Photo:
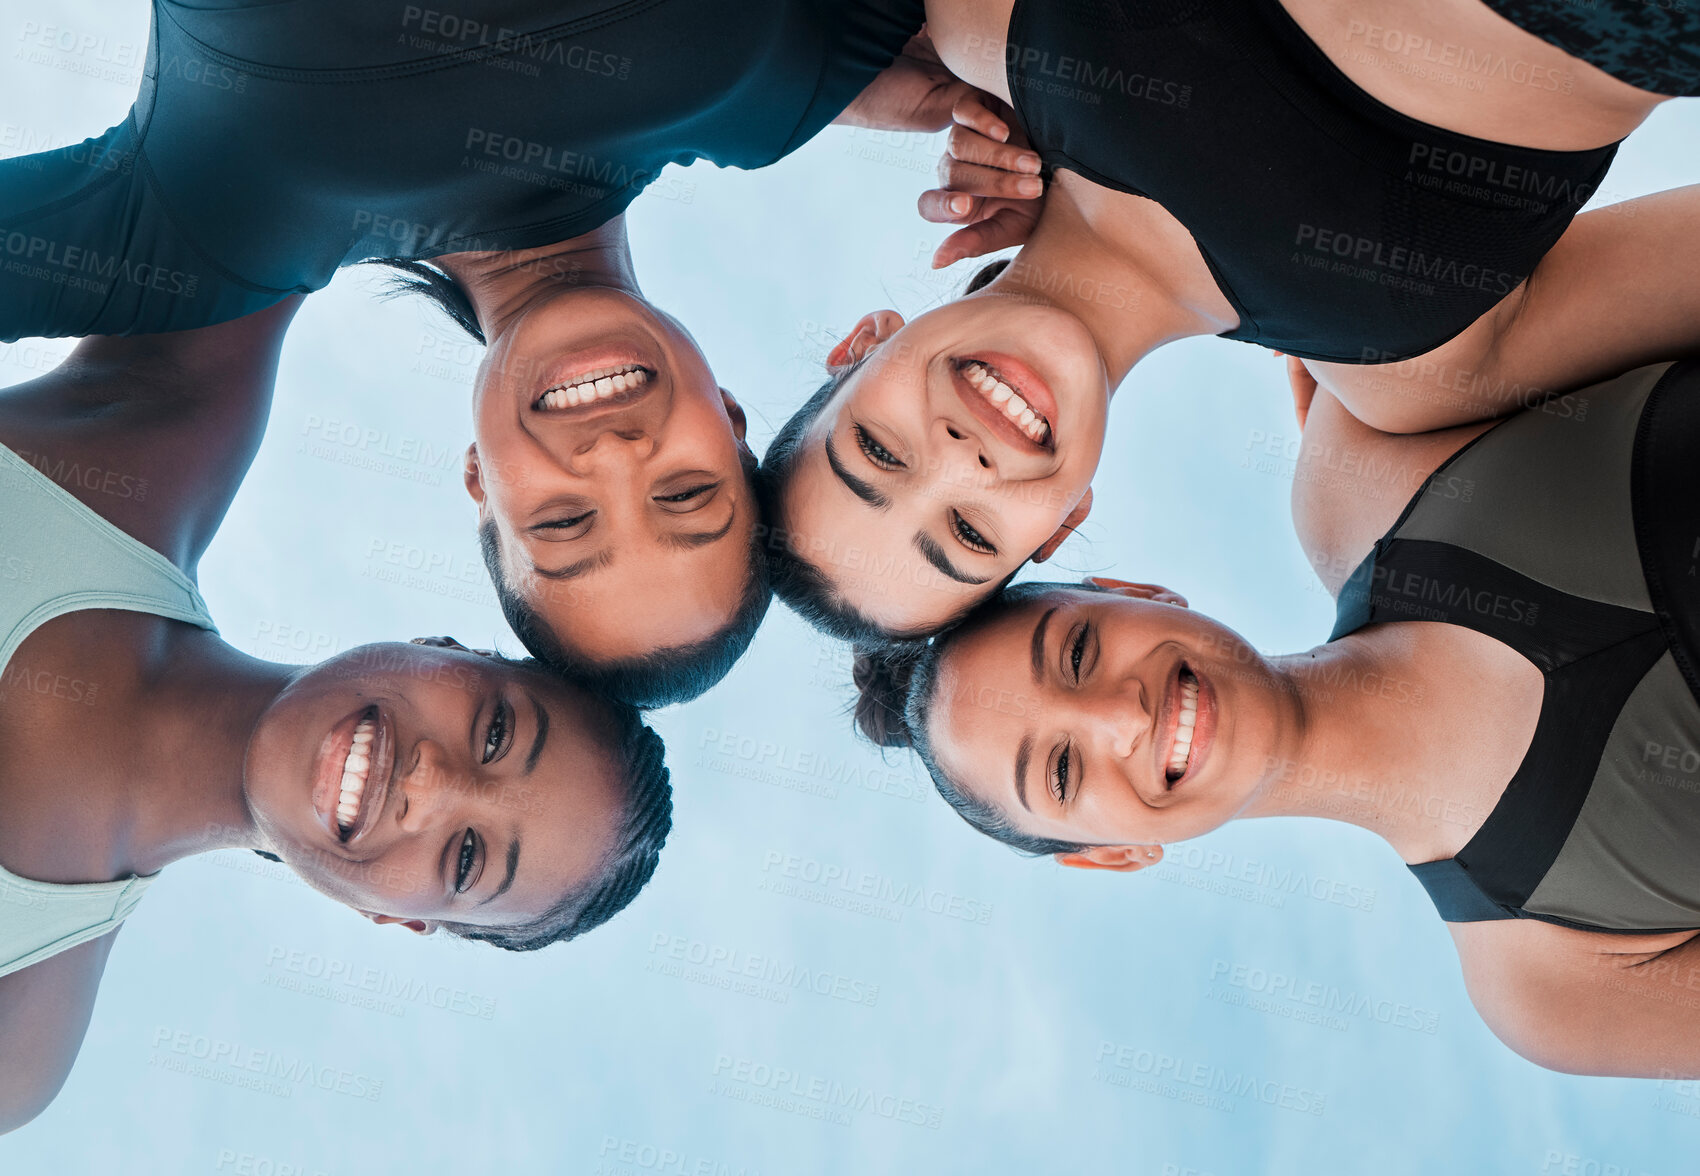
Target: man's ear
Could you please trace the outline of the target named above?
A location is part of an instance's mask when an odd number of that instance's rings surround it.
[[[378,925],[391,924],[400,925],[418,934],[427,935],[434,933],[439,925],[434,921],[417,919],[407,919],[395,916],[383,915],[372,912],[360,911],[361,915]]]
[[[843,368],[863,359],[878,346],[890,338],[906,324],[902,315],[893,310],[881,310],[864,315],[852,329],[828,354],[826,365],[829,369]]]
[[[1130,582],[1107,577],[1092,576],[1086,578],[1086,582],[1119,595],[1176,605],[1183,608],[1190,607],[1185,597],[1163,586],[1154,584]]]
[[[469,445],[465,455],[463,474],[464,483],[471,498],[482,509],[485,503],[485,493],[476,442]]]
[[[1058,528],[1033,555],[1033,562],[1040,563],[1047,561],[1067,538],[1084,522],[1088,515],[1093,501],[1092,489],[1089,485],[1087,490]]]
[[[1061,865],[1073,868],[1130,872],[1158,864],[1163,859],[1163,848],[1159,845],[1109,845],[1092,847],[1079,852],[1054,854],[1054,859]]]
[[[731,422],[735,437],[741,442],[745,440],[747,429],[746,414],[737,400],[729,391],[722,387],[719,390],[724,408]]]

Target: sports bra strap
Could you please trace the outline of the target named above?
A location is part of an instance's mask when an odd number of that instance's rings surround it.
[[[1474,922],[1515,918],[1514,914],[1493,901],[1479,887],[1462,864],[1455,857],[1408,866],[1428,893],[1442,919],[1447,922]]]

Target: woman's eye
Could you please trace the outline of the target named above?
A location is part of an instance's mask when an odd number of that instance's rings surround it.
[[[1081,677],[1081,670],[1087,646],[1088,626],[1083,624],[1077,627],[1069,652],[1069,660],[1073,682],[1079,684]]]
[[[497,705],[486,734],[481,763],[489,764],[504,751],[512,724],[512,713],[505,700]]]
[[[566,530],[580,526],[592,517],[594,511],[588,511],[581,514],[555,520],[551,520],[537,524],[534,529],[543,530]]]
[[[1057,757],[1053,793],[1060,804],[1066,802],[1072,783],[1073,759],[1071,747],[1065,746]]]
[[[468,828],[462,838],[457,862],[455,886],[456,893],[463,893],[471,886],[473,867],[476,861],[477,841],[473,830]]]
[[[964,520],[960,514],[952,512],[951,527],[958,540],[970,549],[983,554],[997,555],[995,546]]]
[[[717,488],[717,484],[711,483],[706,483],[671,494],[656,496],[654,500],[658,502],[675,504],[688,502],[701,497]]]
[[[854,435],[861,452],[874,464],[883,469],[904,469],[903,463],[878,442],[858,424],[853,429]]]

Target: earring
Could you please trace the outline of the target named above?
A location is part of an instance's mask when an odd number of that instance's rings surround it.
[[[1152,848],[1147,848],[1145,851],[1145,855],[1147,859],[1154,859],[1156,855],[1156,851]]]

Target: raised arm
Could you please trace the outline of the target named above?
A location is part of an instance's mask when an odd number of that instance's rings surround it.
[[[4,442],[103,517],[191,572],[219,525],[256,452],[266,424],[283,336],[302,299],[298,295],[245,318],[196,330],[144,336],[87,338],[57,369],[37,379],[0,391],[0,442]]]
[[[1547,397],[1654,361],[1678,358],[1700,349],[1700,186],[1688,186],[1616,204],[1579,216],[1524,284],[1453,340],[1418,358],[1389,365],[1345,365],[1309,361],[1305,366],[1359,419],[1387,432],[1412,433],[1501,416]]]
[[[1295,533],[1329,595],[1337,595],[1350,573],[1398,517],[1412,495],[1435,468],[1488,426],[1479,423],[1415,436],[1391,434],[1368,426],[1346,410],[1334,396],[1318,387],[1305,365],[1289,357],[1288,369],[1302,441],[1294,467],[1291,507]],[[1286,450],[1287,438],[1270,438],[1279,453]]]
[[[1488,1027],[1515,1052],[1544,1068],[1568,1073],[1680,1080],[1700,1077],[1700,936],[1609,936],[1526,920],[1449,924],[1460,955],[1469,994]]]
[[[0,978],[0,1099],[0,1133],[9,1132],[30,1122],[52,1102],[65,1082],[86,1033],[106,960],[118,930]]]

